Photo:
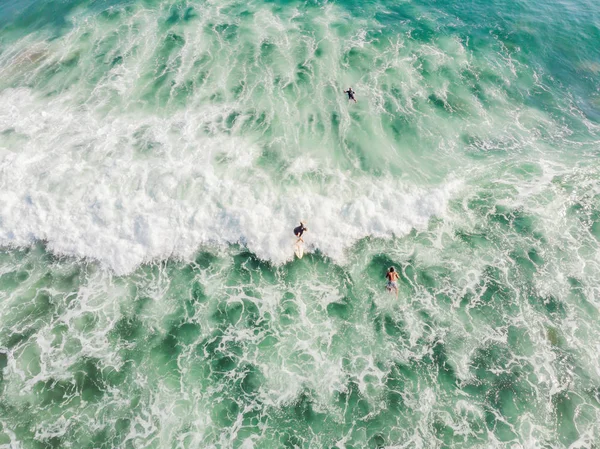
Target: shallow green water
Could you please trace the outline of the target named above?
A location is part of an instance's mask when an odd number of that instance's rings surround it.
[[[600,438],[600,185],[599,6],[586,0],[539,4],[531,1],[413,2],[336,2],[10,1],[0,7],[0,448],[378,448],[594,448]],[[293,259],[291,230],[301,218],[309,221],[304,259]],[[384,273],[393,264],[400,274],[398,299],[385,292]],[[352,85],[359,103],[347,103],[342,91]]]

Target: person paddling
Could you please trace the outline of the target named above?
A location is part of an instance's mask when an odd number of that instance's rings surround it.
[[[303,233],[307,231],[308,230],[305,226],[305,222],[303,221],[301,221],[299,226],[295,228],[294,229],[294,234],[298,239],[298,241],[300,241],[304,242],[302,238]]]
[[[355,97],[355,90],[354,92],[350,86],[349,89],[347,91],[343,91],[348,95],[349,100],[353,100],[356,104],[357,101]]]
[[[394,267],[393,266],[388,269],[388,270],[386,274],[386,277],[388,281],[387,283],[387,287],[386,287],[389,292],[395,291],[396,296],[398,296],[398,286],[397,282],[399,278],[399,276]]]

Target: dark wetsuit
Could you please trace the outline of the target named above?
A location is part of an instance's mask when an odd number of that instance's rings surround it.
[[[347,91],[344,92],[347,93],[349,98],[349,100],[353,100],[356,101],[355,96],[354,98],[355,93],[356,92],[351,89],[350,89]]]
[[[294,229],[294,233],[296,236],[297,237],[302,237],[304,231],[306,231],[306,228],[302,225],[299,226],[295,228]]]

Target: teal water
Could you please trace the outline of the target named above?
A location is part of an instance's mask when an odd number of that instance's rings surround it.
[[[596,448],[600,438],[600,6],[591,1],[304,1],[6,1],[0,5],[0,448]],[[294,259],[292,229],[301,218],[308,222],[304,259]],[[400,273],[398,298],[385,292],[384,273],[393,264]],[[352,85],[359,103],[348,103],[342,91]]]

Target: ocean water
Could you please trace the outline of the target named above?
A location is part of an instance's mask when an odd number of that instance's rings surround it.
[[[600,448],[600,4],[592,0],[365,0],[326,1],[152,0],[3,0],[0,4],[0,448],[487,448]],[[304,259],[294,259],[292,230],[302,218],[308,222]],[[398,298],[385,292],[385,270],[393,264],[400,274]],[[342,91],[352,85],[359,103],[349,103]]]

